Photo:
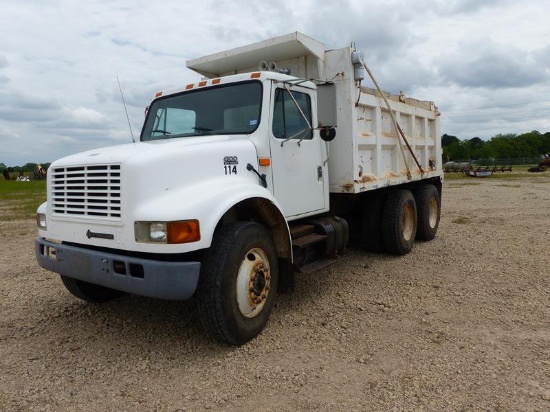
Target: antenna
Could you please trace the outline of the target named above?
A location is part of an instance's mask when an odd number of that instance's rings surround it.
[[[120,92],[126,115],[133,143],[135,143],[135,141],[131,125],[129,117],[127,110],[127,108],[122,90],[118,76],[119,75],[116,76]]]

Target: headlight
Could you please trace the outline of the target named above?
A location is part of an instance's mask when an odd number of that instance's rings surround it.
[[[166,223],[158,222],[160,223],[151,223],[149,226],[149,239],[154,242],[160,242],[165,243],[167,239],[167,227]]]
[[[198,220],[184,220],[186,221],[163,222],[135,222],[135,236],[136,242],[143,243],[153,243],[176,244],[195,242],[200,240],[200,226]]]
[[[37,226],[39,230],[46,230],[47,228],[47,220],[46,216],[47,208],[47,202],[43,202],[37,209],[36,218]]]
[[[37,213],[36,216],[37,227],[42,230],[46,230],[47,228],[46,214],[44,213]]]

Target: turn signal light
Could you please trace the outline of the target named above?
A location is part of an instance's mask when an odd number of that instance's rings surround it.
[[[258,159],[259,163],[259,166],[270,166],[271,162],[270,158],[260,158]]]
[[[200,240],[200,226],[198,220],[187,220],[185,221],[167,222],[167,244],[179,244],[184,243],[195,242]]]

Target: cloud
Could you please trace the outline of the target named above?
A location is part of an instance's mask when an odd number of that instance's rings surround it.
[[[93,109],[85,108],[79,108],[68,112],[69,114],[77,124],[83,124],[96,125],[104,121],[105,115]]]
[[[538,63],[542,68],[546,69],[548,75],[549,73],[550,75],[550,46],[547,46],[543,48],[533,52],[533,57]]]
[[[60,110],[61,106],[56,102],[52,100],[37,96],[30,95],[25,92],[9,91],[0,91],[0,119],[9,122],[42,122],[51,120],[56,117],[56,113]]]
[[[434,1],[432,0],[423,5],[428,9],[430,5],[438,13],[447,15],[466,14],[475,14],[482,10],[493,8],[505,8],[508,4],[512,3],[512,0],[486,0],[482,1],[476,0],[438,0]],[[420,7],[421,10],[426,10],[422,7]]]
[[[5,68],[9,66],[9,63],[6,57],[2,55],[0,55],[0,69],[1,69]]]
[[[487,88],[491,89],[528,87],[539,83],[548,78],[543,67],[528,52],[510,47],[506,47],[492,44],[475,46],[471,44],[462,47],[455,53],[444,56],[439,66],[440,73],[445,80],[458,85],[471,88]]]

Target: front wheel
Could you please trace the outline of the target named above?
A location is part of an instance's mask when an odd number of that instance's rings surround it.
[[[83,300],[96,303],[105,302],[123,295],[124,292],[112,289],[62,275],[60,275],[63,283],[67,290],[76,297]]]
[[[266,325],[273,307],[275,295],[278,284],[278,274],[277,255],[269,233],[262,225],[252,222],[235,222],[222,227],[216,232],[211,246],[204,256],[197,294],[198,310],[202,323],[210,334],[220,342],[238,345],[244,344],[258,335]]]

